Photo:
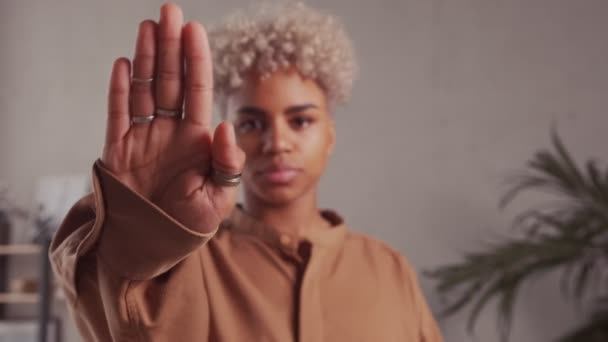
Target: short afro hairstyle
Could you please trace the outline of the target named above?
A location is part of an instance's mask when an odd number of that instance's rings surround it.
[[[213,58],[214,71],[214,90],[217,102],[224,108],[228,97],[242,86],[247,75],[252,72],[264,78],[281,69],[294,68],[304,77],[314,80],[325,92],[331,106],[342,104],[348,100],[357,71],[357,67],[352,44],[344,28],[337,18],[328,14],[322,13],[303,4],[304,3],[264,3],[249,12],[239,11],[225,18],[220,24],[211,27],[208,34]]]

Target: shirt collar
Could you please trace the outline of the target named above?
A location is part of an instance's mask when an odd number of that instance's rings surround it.
[[[312,229],[307,233],[302,236],[292,233],[281,232],[274,227],[264,223],[244,211],[241,204],[237,205],[230,215],[222,224],[221,229],[228,229],[240,233],[249,234],[265,241],[270,244],[279,248],[295,251],[299,246],[300,241],[305,240],[309,241],[313,246],[326,247],[341,243],[344,239],[347,229],[343,219],[336,211],[326,209],[321,210],[321,214],[330,224],[330,228],[316,229]]]

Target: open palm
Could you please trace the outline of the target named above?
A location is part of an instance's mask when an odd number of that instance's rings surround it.
[[[211,57],[205,31],[199,23],[191,22],[182,27],[183,16],[180,8],[172,3],[162,6],[159,24],[148,19],[140,24],[132,68],[133,80],[129,59],[119,58],[114,63],[110,84],[106,137],[102,158],[103,165],[127,186],[155,204],[181,223],[200,232],[208,232],[214,229],[232,209],[236,200],[236,188],[217,184],[211,180],[210,173],[212,169],[229,174],[241,173],[245,157],[243,152],[237,147],[232,124],[220,123],[215,132],[211,132],[212,94],[212,70]],[[142,123],[132,119],[144,119],[154,113],[158,114],[152,121]],[[180,114],[183,106],[184,116]]]

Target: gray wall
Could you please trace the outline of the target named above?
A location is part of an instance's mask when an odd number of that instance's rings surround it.
[[[522,166],[536,149],[549,146],[549,128],[555,122],[565,141],[580,159],[594,156],[607,161],[608,43],[608,2],[604,0],[452,0],[380,0],[376,1],[318,0],[310,2],[342,16],[356,43],[362,71],[351,103],[338,112],[338,147],[323,182],[322,205],[338,209],[353,227],[385,240],[403,252],[419,270],[455,260],[462,251],[479,248],[484,236],[497,231],[505,232],[514,211],[498,212],[496,203],[503,190],[503,178]],[[93,160],[100,154],[103,138],[106,89],[111,63],[116,56],[131,56],[137,24],[143,18],[156,17],[160,1],[1,1],[0,6],[0,104],[0,179],[7,181],[20,202],[30,202],[35,182],[41,175],[88,173]],[[517,305],[513,341],[524,342],[549,341],[577,323],[579,312],[560,299],[554,276],[528,286]],[[490,309],[481,318],[476,337],[469,337],[464,330],[464,315],[441,322],[448,341],[498,341],[494,314]],[[245,3],[241,1],[187,1],[181,1],[187,18],[208,22]],[[421,280],[433,309],[439,309],[439,302],[428,279]]]

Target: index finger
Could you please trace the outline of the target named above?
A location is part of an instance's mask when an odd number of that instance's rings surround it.
[[[119,58],[114,63],[112,70],[108,96],[108,108],[106,134],[106,144],[112,144],[118,142],[126,135],[129,130],[130,124],[128,98],[129,98],[130,62],[127,58]]]
[[[185,77],[185,120],[190,123],[210,127],[211,121],[213,102],[213,72],[211,58],[211,54],[206,33],[202,25],[197,22],[190,22],[184,27],[183,36],[183,41],[185,64],[186,68]]]

